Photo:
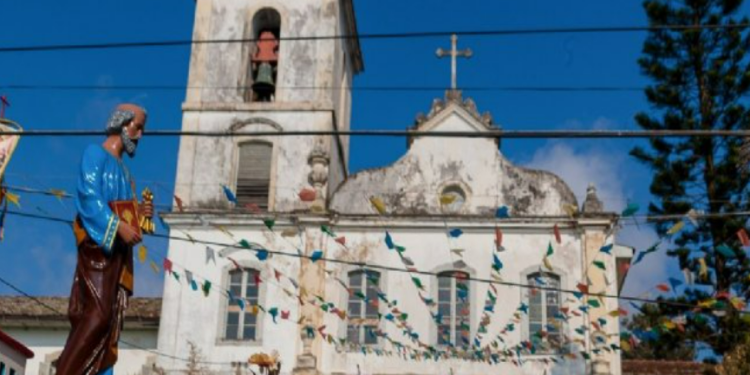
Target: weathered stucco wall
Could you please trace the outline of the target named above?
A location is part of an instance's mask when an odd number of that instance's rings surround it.
[[[458,215],[493,215],[498,206],[509,206],[511,215],[564,215],[563,204],[577,205],[574,194],[560,178],[548,172],[531,170],[514,166],[501,155],[494,140],[483,138],[458,138],[425,137],[415,139],[407,153],[391,166],[363,171],[352,175],[335,193],[330,206],[332,211],[347,214],[366,214],[375,212],[368,203],[370,195],[380,197],[386,204],[391,214],[417,214],[422,215],[447,213],[439,200],[443,188],[450,185],[458,185],[467,193],[466,202]],[[430,131],[479,131],[475,120],[463,110],[454,106],[450,107],[430,121],[434,123]]]
[[[457,239],[446,239],[444,221],[377,220],[344,218],[336,222],[314,217],[301,217],[297,223],[278,217],[274,234],[262,228],[261,218],[242,215],[228,218],[205,215],[203,219],[226,228],[234,234],[233,239],[215,229],[196,226],[196,219],[187,215],[174,215],[170,220],[175,235],[185,232],[195,239],[230,244],[244,238],[270,249],[295,254],[300,251],[309,255],[313,249],[323,250],[325,257],[403,268],[395,252],[388,250],[384,242],[384,232],[387,227],[395,242],[402,245],[419,270],[433,272],[452,270],[453,261],[458,259],[449,249],[464,249],[463,261],[468,265],[462,270],[477,278],[490,279],[495,225],[487,222],[451,220],[447,226],[461,228],[465,233]],[[295,296],[286,296],[281,287],[294,291],[291,283],[283,277],[278,282],[274,278],[273,268],[293,277],[300,274],[299,258],[275,255],[265,262],[259,262],[254,252],[247,250],[234,251],[230,256],[242,265],[261,268],[263,281],[260,303],[267,308],[271,306],[290,311],[290,318],[274,324],[268,314],[261,314],[261,338],[258,342],[238,344],[222,342],[221,337],[227,299],[220,291],[228,289],[226,273],[233,266],[229,260],[217,257],[218,265],[205,262],[205,245],[188,241],[172,240],[169,255],[177,271],[186,266],[198,277],[211,280],[214,285],[209,298],[170,277],[165,283],[159,350],[171,355],[183,356],[187,353],[187,340],[193,341],[201,347],[205,355],[218,362],[244,361],[253,353],[279,351],[285,374],[292,369],[301,350],[300,331],[295,323],[300,317],[301,309]],[[447,373],[451,367],[456,375],[487,374],[562,374],[584,365],[574,361],[552,364],[545,355],[524,355],[524,365],[520,367],[507,363],[491,366],[485,364],[459,361],[404,361],[396,357],[381,357],[338,351],[317,336],[313,349],[323,374],[357,374],[357,365],[366,374],[424,374]],[[554,238],[551,233],[554,221],[501,223],[506,251],[497,254],[505,266],[501,272],[504,282],[526,283],[526,275],[539,270],[548,245]],[[435,326],[408,273],[383,272],[380,286],[391,300],[397,300],[399,309],[409,314],[409,321],[425,343],[434,344],[437,339]],[[583,232],[559,220],[563,244],[554,244],[555,253],[551,260],[555,272],[561,276],[562,288],[574,290],[583,277]],[[334,278],[345,280],[352,266],[321,261],[307,266],[331,271],[327,278],[322,271],[316,281],[299,280],[308,291],[322,290],[324,299],[346,310],[348,293]],[[498,286],[498,300],[482,344],[488,344],[511,319],[522,301],[527,301],[527,290],[510,286]],[[333,314],[323,314],[317,306],[307,311],[314,327],[326,326],[325,331],[339,337],[346,337],[346,323]],[[485,301],[488,284],[472,282],[470,291],[472,339],[475,335]],[[514,331],[505,336],[508,347],[528,338],[525,315]],[[343,247],[321,232],[320,225],[325,223],[346,239],[347,246]],[[570,337],[578,337],[573,330],[584,324],[584,318],[571,315],[564,329]],[[392,338],[408,343],[400,329],[384,320],[381,326]],[[429,296],[436,297],[436,278],[422,275],[421,279]],[[298,225],[303,229],[299,237],[283,238],[277,233]],[[160,365],[172,368],[176,363],[160,358]],[[563,302],[573,297],[563,294],[561,298]],[[383,303],[380,312],[387,311]]]

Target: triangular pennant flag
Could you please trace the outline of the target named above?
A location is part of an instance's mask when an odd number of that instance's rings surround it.
[[[206,297],[208,296],[211,288],[211,282],[207,280],[205,280],[203,284],[202,289],[203,292]]]
[[[636,203],[629,203],[626,208],[622,211],[621,216],[624,217],[628,217],[632,216],[639,210],[640,206]]]
[[[657,242],[646,250],[645,251],[641,251],[636,258],[635,262],[633,263],[634,265],[639,263],[647,254],[652,253],[658,250],[658,245],[659,247],[660,242]]]
[[[578,207],[575,205],[567,203],[566,203],[562,205],[562,210],[566,212],[569,217],[575,217],[578,211]]]
[[[610,243],[610,244],[605,245],[600,248],[600,252],[610,255],[613,248],[614,244]]]
[[[388,249],[393,250],[395,246],[395,245],[390,234],[386,230],[385,235],[385,242],[388,248]]]
[[[456,228],[449,231],[449,236],[453,238],[457,238],[461,236],[463,233],[462,229]]]
[[[269,253],[267,250],[263,249],[260,249],[256,251],[256,256],[260,261],[264,261],[268,259]]]
[[[503,234],[500,228],[496,226],[495,231],[495,240],[496,250],[499,251],[503,251],[504,249],[502,245],[503,239]]]
[[[235,195],[230,188],[225,185],[221,185],[228,201],[237,205],[238,203]]]
[[[743,247],[747,247],[750,246],[750,237],[744,228],[742,228],[738,230],[737,235]]]
[[[509,210],[507,206],[501,206],[496,209],[495,217],[498,218],[508,218],[510,217],[509,212]]]
[[[378,214],[382,215],[386,214],[386,207],[384,202],[378,197],[373,196],[369,198],[372,205],[378,213]]]
[[[553,230],[556,242],[559,244],[561,244],[561,235],[560,230],[557,223],[556,223],[553,228]]]
[[[173,196],[179,212],[184,212],[183,202],[181,198],[180,198],[176,195]]]
[[[671,228],[667,230],[666,234],[669,235],[673,235],[680,231],[684,226],[685,225],[684,221],[678,221],[678,222],[674,224]]]
[[[164,258],[163,264],[163,268],[165,272],[172,272],[172,262],[168,258]]]
[[[331,237],[336,237],[336,235],[331,228],[325,225],[322,225],[321,227],[321,231]]]
[[[722,244],[716,247],[716,249],[720,255],[726,258],[735,258],[736,254],[734,250],[725,244]]]
[[[333,240],[343,246],[346,246],[346,238],[343,236],[339,237],[338,237]]]
[[[194,281],[192,272],[188,270],[184,270],[185,275],[187,283],[192,286],[193,282]]]
[[[673,290],[677,290],[675,289],[684,283],[683,282],[673,277],[669,277],[668,280]]]
[[[316,250],[311,254],[310,259],[313,262],[315,262],[321,259],[323,255],[323,252],[320,250]]]
[[[206,258],[205,262],[206,262],[207,265],[211,260],[216,266],[215,252],[212,248],[207,246],[205,250]]]
[[[544,267],[550,271],[554,271],[554,269],[551,264],[548,257],[544,257],[543,260]]]
[[[275,226],[275,220],[270,218],[263,220],[264,225],[270,230],[272,231],[274,226]]]
[[[606,270],[606,268],[604,262],[600,261],[595,261],[591,263],[598,268],[600,268],[602,270]]]
[[[457,195],[452,194],[450,195],[441,195],[439,199],[441,205],[448,205],[452,203],[456,200],[457,196]]]
[[[5,196],[6,200],[12,203],[19,208],[21,208],[20,201],[20,196],[16,194],[9,192],[6,191]]]
[[[554,254],[554,250],[551,242],[549,242],[547,252],[545,257],[548,257]]]
[[[140,263],[144,263],[146,261],[147,255],[147,248],[143,245],[141,245],[138,250],[138,258]]]

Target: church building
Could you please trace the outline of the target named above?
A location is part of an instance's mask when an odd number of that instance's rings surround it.
[[[172,233],[170,244],[158,336],[156,368],[167,373],[185,369],[191,347],[199,348],[205,368],[220,372],[243,371],[251,356],[278,361],[281,374],[620,374],[618,303],[616,296],[632,252],[612,242],[618,216],[605,211],[592,186],[581,203],[563,180],[552,173],[515,166],[502,154],[496,137],[431,137],[424,133],[453,131],[483,133],[500,129],[489,113],[480,113],[477,104],[454,86],[411,125],[407,153],[391,165],[349,173],[349,137],[336,132],[350,130],[353,76],[364,70],[352,0],[202,0],[197,2],[193,39],[198,40],[252,39],[249,43],[194,44],[191,56],[188,89],[183,108],[183,130],[241,133],[231,137],[181,137],[175,191],[183,207],[163,216]],[[452,50],[440,52],[454,60],[464,52],[456,50],[455,37]],[[351,38],[306,38],[347,34]],[[313,134],[288,135],[284,132],[308,132]]]

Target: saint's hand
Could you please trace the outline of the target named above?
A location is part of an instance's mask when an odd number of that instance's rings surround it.
[[[153,206],[153,202],[149,201],[144,201],[139,204],[139,206],[140,216],[148,218],[153,218],[154,210]]]
[[[130,225],[126,223],[121,221],[118,226],[117,233],[120,238],[128,245],[133,246],[141,242],[142,238],[138,231]]]

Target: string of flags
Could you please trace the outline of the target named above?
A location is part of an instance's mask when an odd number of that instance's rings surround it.
[[[395,355],[414,360],[436,360],[452,358],[461,358],[492,363],[507,361],[522,365],[522,355],[545,352],[547,343],[557,340],[563,344],[581,344],[582,350],[577,353],[570,351],[553,354],[547,360],[554,362],[564,358],[582,358],[588,360],[591,355],[603,351],[629,350],[639,341],[649,340],[665,330],[684,329],[683,319],[700,317],[705,313],[698,309],[722,309],[729,305],[744,310],[745,302],[737,296],[718,296],[701,302],[695,311],[663,322],[652,330],[637,332],[623,332],[618,342],[586,352],[584,337],[589,330],[600,330],[608,323],[606,318],[591,319],[590,324],[572,328],[570,337],[563,328],[570,323],[572,316],[580,317],[604,306],[602,296],[588,298],[590,281],[577,284],[578,292],[561,304],[558,313],[541,329],[528,338],[510,346],[508,334],[515,331],[518,324],[524,321],[532,308],[525,300],[520,303],[510,320],[492,340],[487,341],[488,329],[494,316],[499,293],[494,284],[489,284],[482,311],[473,340],[468,340],[471,329],[465,321],[459,325],[460,342],[450,342],[445,348],[425,343],[409,321],[409,314],[399,309],[397,301],[390,299],[378,286],[376,298],[371,298],[359,291],[352,291],[339,277],[332,277],[349,291],[351,296],[377,306],[387,306],[386,314],[378,314],[378,320],[389,322],[399,329],[409,344],[398,341],[381,328],[369,329],[367,333],[389,342],[395,351],[361,345],[359,349],[365,354]],[[294,278],[285,275],[278,269],[272,267],[272,276],[263,278],[260,273],[255,275],[255,283],[270,282],[280,287],[286,295],[303,305],[308,302],[343,320],[347,320],[347,312],[321,296],[309,296]],[[138,261],[149,266],[156,273],[163,271],[177,282],[208,297],[216,285],[185,268],[175,269],[175,264],[165,257],[160,265],[148,256],[148,249],[142,245],[137,252]],[[408,272],[419,296],[439,327],[445,319],[435,310],[436,304],[427,294],[425,285],[418,275],[414,260],[406,255],[406,248],[396,243],[388,230],[383,234],[386,248],[395,252]],[[562,245],[560,229],[556,223],[552,229],[553,241],[549,242],[542,258],[539,276],[533,279],[535,287],[528,290],[529,297],[536,295],[550,283],[545,271],[553,272],[552,260],[556,252],[553,244]],[[221,290],[221,294],[244,310],[249,309],[253,314],[267,313],[274,323],[290,319],[291,310],[258,304],[249,304],[247,299],[232,295],[230,290]],[[502,230],[496,226],[490,267],[493,280],[500,280],[504,265],[499,255],[504,251]],[[683,231],[687,223],[697,225],[702,212],[692,209],[665,231],[669,238]],[[339,347],[355,344],[326,332],[324,325],[320,327],[305,327],[307,334],[313,336],[317,333],[326,341]],[[242,239],[237,243],[243,248],[253,251],[259,262],[269,262],[271,252],[262,246]],[[654,288],[659,291],[677,293],[677,289],[690,281],[669,277],[666,282],[657,284]],[[606,272],[606,263],[599,256],[612,256],[613,244],[601,246],[596,258],[590,265]],[[267,229],[285,240],[298,234],[295,229],[285,229],[281,234],[274,231],[275,219],[269,218],[262,221]],[[387,215],[388,209],[385,200],[373,195],[368,201],[379,215]],[[458,297],[462,299],[468,298],[469,288],[458,272],[455,276]],[[320,231],[346,249],[346,238],[337,235],[332,228],[324,225]],[[716,252],[727,259],[737,258],[737,250],[725,243],[716,248]],[[631,265],[636,265],[659,248],[661,241],[638,253]],[[634,217],[639,209],[638,204],[631,203],[620,213],[622,218]],[[20,208],[20,195],[5,191],[5,211],[9,202]],[[298,193],[301,201],[310,202],[315,200],[316,192],[312,189],[304,189]],[[210,247],[205,248],[205,263],[217,265],[216,252]],[[750,238],[744,228],[735,233],[743,247],[750,246]],[[459,239],[465,234],[462,228],[446,228],[449,239]],[[700,277],[706,277],[708,273],[705,258],[696,258]],[[500,219],[511,218],[509,207],[497,207],[495,217]],[[237,206],[237,198],[228,186],[221,185],[227,200]],[[312,262],[323,260],[323,250],[315,249],[307,257]],[[619,308],[606,313],[607,317],[616,318],[627,315],[627,310]],[[440,204],[451,204],[456,197],[440,196]],[[58,199],[65,198],[67,193],[61,190],[49,191]],[[173,196],[178,211],[184,211],[183,202],[179,197]],[[562,207],[571,217],[577,214],[577,207]],[[219,229],[229,237],[235,238],[230,231],[217,225],[205,223]],[[237,268],[242,268],[233,258],[219,255]],[[461,259],[464,253],[459,249],[452,249],[452,253]],[[246,205],[249,212],[260,213],[260,208]],[[186,237],[193,243],[200,242],[185,232]],[[288,280],[291,287],[282,287],[281,280]],[[4,214],[0,219],[0,229],[4,222]],[[600,337],[596,340],[608,340]]]

